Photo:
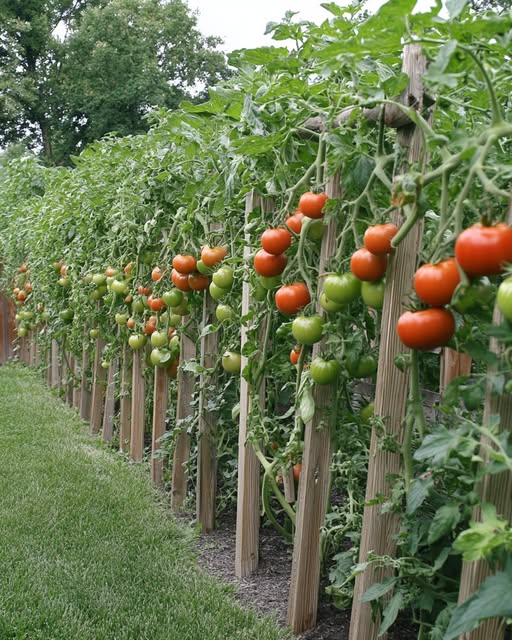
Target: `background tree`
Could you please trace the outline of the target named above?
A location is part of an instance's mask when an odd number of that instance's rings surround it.
[[[197,20],[183,0],[0,0],[0,146],[22,141],[29,147],[39,149],[47,163],[67,163],[70,154],[75,153],[88,143],[111,131],[123,135],[145,131],[147,127],[145,116],[155,106],[176,107],[182,98],[196,95],[208,85],[227,75],[224,55],[214,49],[220,42],[219,38],[205,37],[196,29]]]

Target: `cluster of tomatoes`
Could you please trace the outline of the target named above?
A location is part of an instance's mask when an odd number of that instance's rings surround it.
[[[414,275],[414,289],[419,299],[431,307],[417,311],[408,311],[401,315],[397,325],[397,332],[403,344],[414,349],[427,350],[446,345],[455,333],[455,320],[451,311],[445,307],[452,302],[453,296],[461,280],[461,270],[471,279],[503,274],[506,263],[512,263],[512,229],[505,224],[498,224],[493,227],[478,223],[460,232],[455,244],[455,257],[451,257],[434,264],[428,263],[421,266]],[[507,289],[511,290],[510,302],[512,302],[512,282],[508,278],[499,286],[497,299],[498,305],[506,317],[512,320],[512,305],[508,303]]]

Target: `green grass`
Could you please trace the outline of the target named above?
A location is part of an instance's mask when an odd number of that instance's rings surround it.
[[[37,374],[21,366],[0,366],[0,640],[57,640],[159,640],[224,640],[245,639],[270,640],[289,637],[271,621],[243,610],[234,601],[230,589],[201,573],[194,561],[192,533],[172,519],[151,488],[145,470],[137,466],[131,466],[114,453],[110,453],[89,437],[75,412],[65,406],[44,387]]]

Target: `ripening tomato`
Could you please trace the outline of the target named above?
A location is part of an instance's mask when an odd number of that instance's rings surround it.
[[[144,327],[144,331],[146,335],[152,335],[156,329],[156,322],[152,322],[150,318],[146,323]]]
[[[208,288],[209,281],[207,275],[201,274],[198,272],[194,272],[188,276],[188,283],[191,290],[198,291],[204,290]]]
[[[19,292],[17,295],[17,299],[22,302],[26,301],[27,295],[24,291],[19,291]]]
[[[62,264],[60,268],[60,275],[62,276],[66,276],[68,271],[68,266],[64,264]]]
[[[206,267],[212,267],[220,262],[227,256],[227,252],[226,248],[222,246],[210,247],[207,245],[202,248],[201,253],[201,260]]]
[[[270,228],[264,231],[261,237],[261,243],[262,247],[266,252],[274,255],[278,255],[283,253],[290,247],[292,238],[291,233],[286,229],[282,227],[278,228]]]
[[[296,282],[290,285],[284,285],[279,288],[275,295],[275,302],[278,309],[281,312],[288,315],[296,313],[305,306],[310,303],[311,300],[309,291],[306,285],[302,282]]]
[[[165,304],[162,298],[153,296],[154,295],[150,295],[147,301],[149,308],[153,311],[157,312],[162,310],[165,306]]]
[[[293,465],[292,469],[293,477],[295,482],[298,482],[302,471],[302,465],[301,463],[297,463]]]
[[[299,347],[294,347],[290,352],[290,361],[293,365],[297,365],[300,357],[301,352],[301,348]]]
[[[286,266],[288,258],[285,254],[274,255],[269,253],[262,249],[256,253],[254,260],[254,268],[259,275],[269,277],[276,276],[282,273]]]
[[[126,275],[128,276],[131,272],[134,264],[133,262],[130,262],[126,264],[123,270]]]
[[[455,323],[454,318],[451,312],[444,308],[431,308],[415,312],[409,311],[402,314],[399,319],[397,325],[397,332],[402,343],[409,348],[423,350],[428,350],[443,346],[450,340],[455,330]]]
[[[144,296],[148,296],[150,295],[152,291],[151,287],[147,286],[144,286],[140,285],[137,290],[139,294]]]
[[[367,250],[376,255],[381,255],[390,253],[394,251],[393,247],[391,245],[391,241],[398,231],[398,227],[391,223],[386,223],[372,226],[367,228],[363,237],[364,246]]]
[[[156,283],[156,282],[160,281],[163,276],[163,273],[160,267],[156,266],[152,269],[151,276],[152,281]]]
[[[351,258],[350,265],[351,271],[359,280],[368,281],[373,281],[380,280],[385,274],[387,266],[387,255],[374,255],[365,248],[360,248],[354,252]]]
[[[298,208],[304,215],[310,218],[317,219],[323,217],[323,208],[329,197],[324,193],[305,192],[300,198]]]
[[[298,210],[288,217],[285,221],[286,226],[294,232],[295,234],[300,235],[302,227],[302,221],[304,217],[304,214]]]
[[[179,364],[179,358],[175,358],[167,368],[167,372],[168,376],[172,379],[176,379],[177,377],[178,370]]]
[[[175,270],[182,274],[190,274],[196,271],[196,266],[197,262],[195,256],[179,254],[173,258],[172,264]]]
[[[105,275],[108,277],[113,277],[117,276],[118,272],[114,267],[110,266],[108,266],[105,270]],[[65,274],[62,273],[62,269],[67,267],[62,267],[61,270],[61,275],[66,275]]]
[[[455,243],[455,255],[458,263],[469,276],[473,277],[498,274],[503,272],[503,263],[512,263],[512,228],[502,223],[492,226],[487,226],[477,223],[461,232]]]
[[[414,288],[419,298],[427,304],[435,307],[442,306],[449,304],[456,288],[460,281],[460,275],[455,258],[448,258],[436,264],[427,263],[421,266],[416,272],[414,278]]]
[[[22,273],[26,273],[28,268],[26,264],[24,263],[23,262],[19,269],[19,272]]]
[[[171,272],[171,279],[176,288],[182,291],[190,291],[191,288],[189,282],[188,274],[182,273],[177,270],[174,267]]]
[[[131,317],[129,319],[128,317],[127,323],[126,323],[128,328],[130,329],[134,329],[136,324],[135,318]]]
[[[32,292],[33,288],[31,284],[32,283],[27,283],[24,285],[24,289],[27,294],[30,294]]]

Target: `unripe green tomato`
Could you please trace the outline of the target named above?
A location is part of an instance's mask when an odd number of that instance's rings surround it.
[[[146,338],[144,335],[140,334],[134,334],[129,337],[128,341],[129,345],[132,350],[139,350],[143,348],[146,342]]]
[[[115,279],[114,279],[111,284],[110,286],[112,291],[115,293],[119,295],[127,295],[129,291],[128,283],[126,281],[122,281]]]
[[[110,361],[106,360],[103,360],[101,363],[101,367],[104,369],[108,369],[110,366]]]
[[[222,357],[222,365],[225,371],[232,374],[239,373],[241,369],[241,355],[242,354],[230,351],[226,351]]]
[[[126,314],[116,313],[115,316],[115,321],[118,325],[122,326],[126,325],[128,319],[128,315]]]
[[[196,264],[196,270],[200,273],[204,275],[209,275],[212,273],[212,269],[210,267],[206,266],[202,260],[198,260]]]
[[[361,281],[351,273],[345,273],[343,274],[331,274],[324,279],[323,286],[323,291],[328,299],[339,304],[347,304],[353,301],[360,295],[361,289]]]
[[[69,287],[71,284],[71,279],[69,276],[65,276],[58,279],[58,284],[63,287]]]
[[[94,301],[100,300],[107,292],[107,288],[105,284],[96,288],[90,293],[89,298]]]
[[[91,284],[93,281],[93,274],[89,274],[91,273],[87,274],[83,277],[83,282],[86,284]]]
[[[340,366],[337,360],[334,359],[326,360],[320,357],[316,357],[311,363],[310,368],[310,376],[313,381],[318,384],[331,384],[335,382],[338,376],[340,370]]]
[[[29,322],[29,326],[28,324],[30,330],[34,331],[37,327],[36,323],[31,322],[30,324]]]
[[[89,336],[93,339],[97,339],[100,335],[100,330],[96,328],[95,329],[91,329],[89,332]]]
[[[231,289],[233,283],[234,275],[233,269],[227,265],[224,265],[217,270],[213,275],[212,278],[213,283],[220,288],[228,290]]]
[[[510,322],[512,322],[512,277],[508,277],[499,285],[496,299],[497,305],[504,318]]]
[[[110,288],[115,279],[115,277],[113,276],[107,276],[106,279],[106,284],[110,291]]]
[[[363,378],[370,377],[377,372],[377,361],[373,355],[369,354],[365,354],[358,357],[351,357],[346,359],[346,367],[349,374],[355,378]]]
[[[96,285],[97,286],[101,286],[106,284],[107,280],[106,276],[104,274],[100,273],[96,273],[92,275],[92,283]]]
[[[209,286],[209,292],[212,298],[217,301],[221,300],[222,298],[226,296],[228,292],[227,290],[222,288],[217,285],[212,281]]]
[[[171,311],[173,315],[185,316],[189,314],[190,310],[188,304],[188,300],[184,297],[182,301],[179,306],[173,307],[171,307]]]
[[[175,328],[179,326],[181,324],[182,320],[181,315],[172,313],[170,316],[169,321],[170,326]]]
[[[21,320],[22,320],[22,314],[18,313],[16,313],[15,316],[15,321],[18,322]]]
[[[21,337],[26,337],[28,333],[28,329],[24,326],[20,326],[17,331],[18,336]]]
[[[273,276],[269,277],[265,276],[259,276],[259,281],[262,286],[267,290],[272,290],[280,286],[281,282],[281,275],[276,275],[278,276]]]
[[[385,288],[385,283],[384,279],[379,281],[363,281],[361,285],[361,297],[366,305],[376,310],[381,310],[383,307]]]
[[[326,296],[324,292],[320,296],[319,303],[322,308],[328,312],[336,312],[341,310],[345,305],[343,304],[337,303],[331,300]]]
[[[374,404],[375,403],[371,402],[360,409],[359,413],[361,424],[366,425],[370,424],[370,420],[374,414]]]
[[[73,309],[69,308],[68,308],[61,310],[59,313],[59,317],[66,322],[70,322],[73,319],[74,313]]]
[[[178,289],[174,288],[162,294],[162,298],[167,307],[178,307],[182,303],[183,299],[183,292]]]
[[[265,300],[267,296],[267,288],[266,290],[260,282],[257,282],[253,288],[252,293],[252,298],[257,301],[261,302]]]
[[[157,348],[166,346],[168,343],[168,337],[166,332],[154,331],[151,335],[150,341],[152,346]]]
[[[299,316],[292,321],[292,333],[296,341],[301,344],[311,345],[319,341],[322,337],[323,323],[321,316],[317,315],[311,316]]]
[[[220,322],[231,320],[235,318],[235,313],[231,306],[225,304],[221,304],[217,306],[215,313],[217,320]]]
[[[180,351],[180,339],[178,335],[173,335],[169,342],[169,347],[173,355],[178,355]]]
[[[141,298],[137,298],[133,300],[131,307],[134,314],[141,313],[144,311],[145,307],[143,300]]]
[[[49,320],[50,319],[50,315],[48,311],[43,311],[40,316],[42,321],[45,322]]]
[[[166,349],[162,349],[154,348],[151,352],[150,356],[150,360],[153,365],[159,367],[166,367],[171,360],[171,356],[170,352]]]
[[[311,220],[307,227],[307,237],[311,240],[315,242],[320,242],[323,238],[325,226],[322,219],[316,220]]]

